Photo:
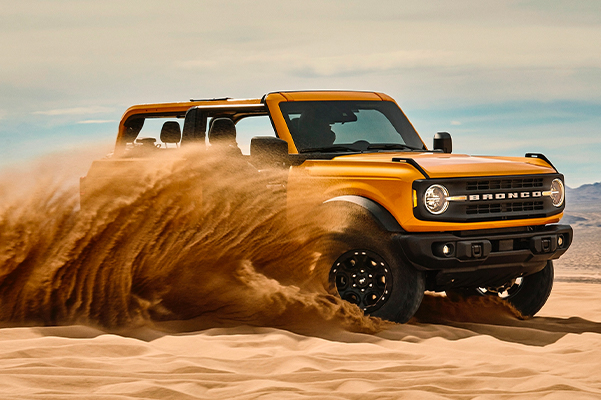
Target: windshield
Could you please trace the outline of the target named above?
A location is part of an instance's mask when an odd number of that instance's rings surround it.
[[[361,151],[369,149],[385,150],[390,149],[414,149],[425,150],[422,142],[417,133],[402,111],[395,103],[388,101],[295,101],[280,103],[280,108],[285,119],[292,137],[299,152],[318,151]]]

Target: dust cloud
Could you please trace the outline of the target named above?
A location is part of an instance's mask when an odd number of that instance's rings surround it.
[[[241,324],[300,330],[331,326],[357,332],[377,332],[387,325],[381,320],[364,316],[359,309],[328,293],[323,272],[314,268],[319,255],[317,244],[324,236],[320,221],[300,205],[292,213],[286,211],[285,174],[276,170],[258,171],[243,160],[204,150],[191,149],[171,152],[146,164],[134,163],[126,159],[113,161],[120,167],[104,169],[101,175],[86,178],[81,209],[79,205],[79,187],[49,160],[19,176],[5,173],[0,180],[0,321],[4,326],[84,324],[109,328],[178,321],[188,329]],[[18,176],[31,178],[26,183]]]

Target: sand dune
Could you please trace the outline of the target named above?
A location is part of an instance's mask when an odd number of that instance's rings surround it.
[[[416,318],[408,324],[391,326],[377,334],[352,333],[332,327],[302,334],[280,329],[243,326],[167,335],[156,327],[148,327],[117,334],[83,326],[6,328],[0,330],[0,394],[3,399],[54,399],[77,398],[100,399],[297,399],[305,398],[328,399],[439,399],[534,398],[557,399],[601,398],[601,321],[601,285],[558,282],[548,303],[537,317],[526,321],[515,319],[509,310],[494,302],[465,304],[453,303],[442,297],[427,297]]]

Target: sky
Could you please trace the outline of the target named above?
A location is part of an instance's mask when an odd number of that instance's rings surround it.
[[[256,98],[276,90],[339,89],[382,91],[395,98],[429,146],[436,131],[449,131],[453,138],[453,152],[480,155],[522,156],[527,152],[544,153],[565,176],[568,187],[601,181],[599,157],[601,148],[601,0],[550,0],[508,1],[470,0],[375,1],[338,0],[170,1],[0,0],[0,169],[23,164],[44,154],[90,148],[109,153],[115,140],[118,121],[127,107],[141,103],[185,101],[191,98],[233,97]]]

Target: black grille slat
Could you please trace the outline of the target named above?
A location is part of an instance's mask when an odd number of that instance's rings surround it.
[[[502,189],[534,189],[543,187],[543,178],[519,178],[515,179],[503,179],[477,180],[466,182],[466,191],[480,191]]]
[[[505,213],[520,212],[539,211],[544,210],[544,201],[537,201],[521,202],[499,203],[491,203],[466,206],[466,214],[471,215],[486,214]]]

